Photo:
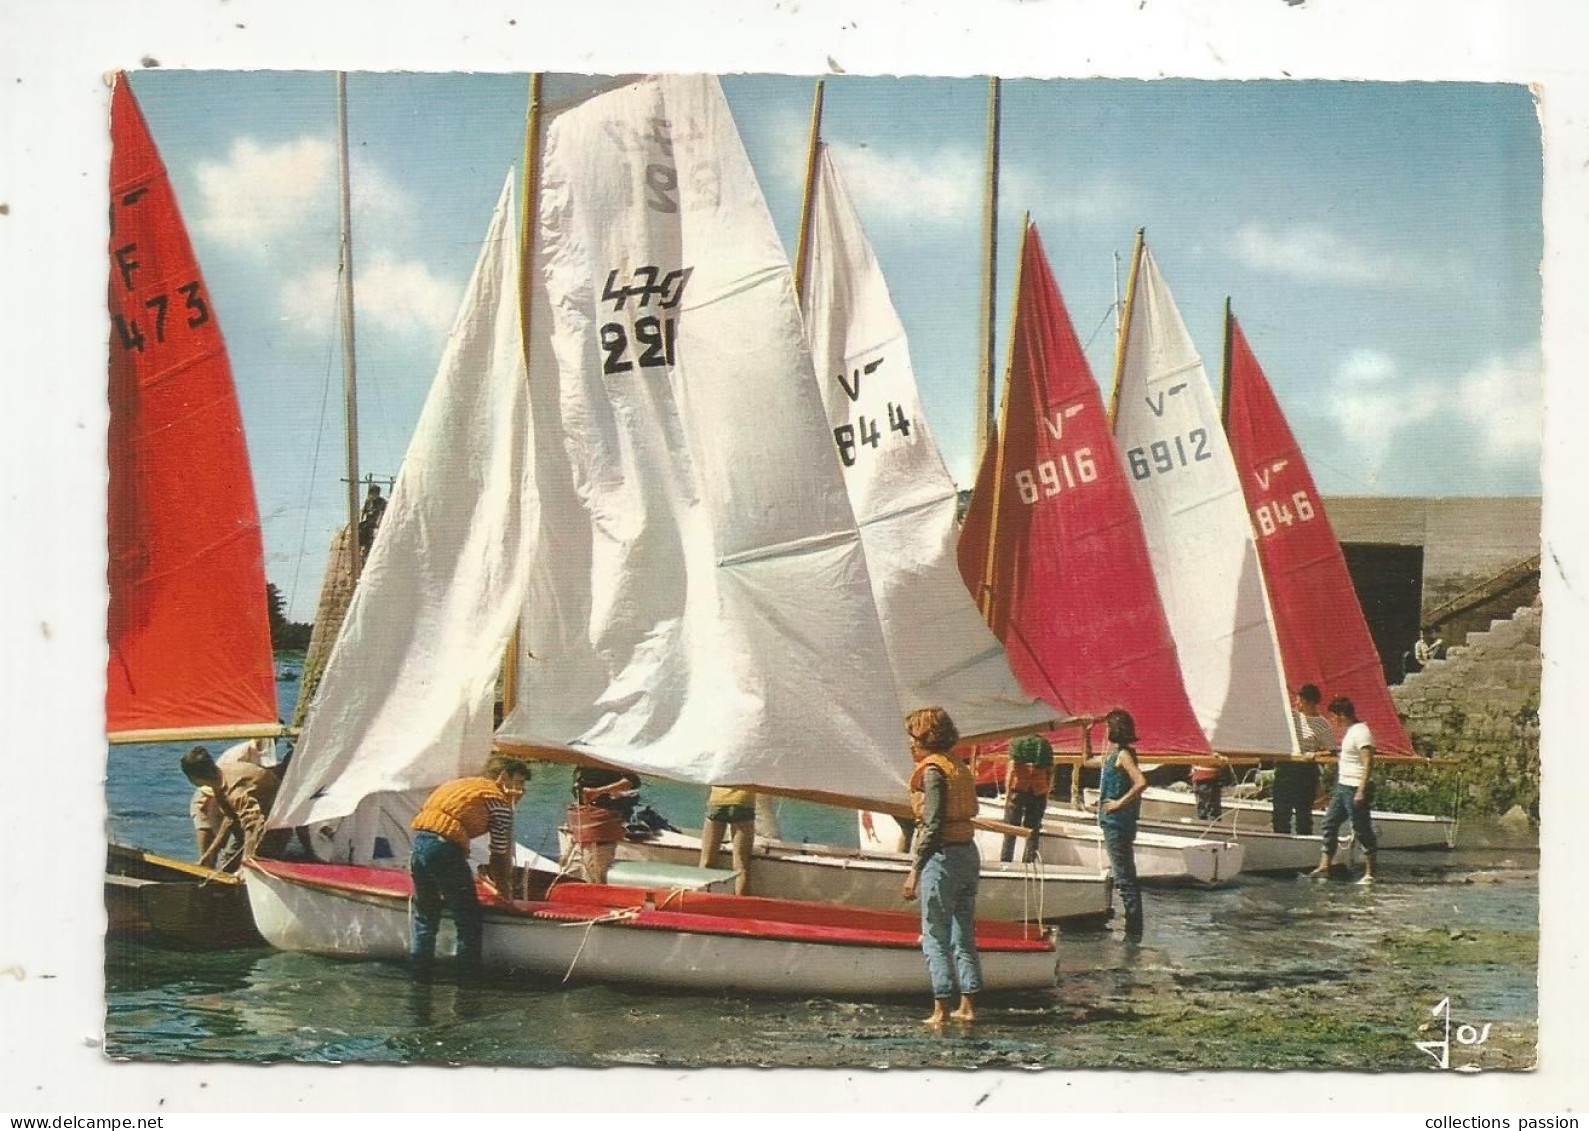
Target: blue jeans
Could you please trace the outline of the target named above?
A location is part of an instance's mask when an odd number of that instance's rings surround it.
[[[1004,818],[1006,823],[1033,830],[1040,829],[1048,800],[1047,794],[1009,793],[1006,799]],[[1037,858],[1039,838],[1034,836],[1026,838],[1023,853],[1023,863],[1032,863]],[[1013,858],[1016,836],[1007,834],[1003,840],[1000,857],[1000,862],[1010,862]]]
[[[1100,824],[1112,872],[1115,890],[1119,894],[1125,913],[1126,934],[1140,937],[1143,923],[1143,908],[1134,859],[1134,843],[1137,831],[1134,824],[1128,827],[1111,824]]]
[[[921,906],[922,940],[934,997],[939,1000],[953,997],[957,986],[961,994],[975,994],[981,990],[982,980],[974,933],[975,900],[981,864],[979,852],[973,844],[953,844],[934,852],[921,866],[918,889]]]
[[[1365,790],[1365,799],[1361,804],[1356,801],[1356,786],[1336,784],[1324,821],[1323,836],[1323,851],[1325,855],[1333,857],[1338,847],[1338,837],[1340,826],[1350,818],[1356,842],[1366,851],[1371,852],[1377,851],[1377,840],[1372,826],[1371,811],[1373,790],[1371,783]]]
[[[410,868],[414,891],[412,903],[410,956],[417,972],[428,972],[434,960],[437,934],[444,902],[457,926],[458,945],[456,957],[459,968],[469,972],[480,967],[482,953],[483,913],[476,893],[474,877],[464,850],[450,840],[433,833],[421,831],[414,835]]]

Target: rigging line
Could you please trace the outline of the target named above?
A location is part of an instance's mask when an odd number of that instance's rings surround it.
[[[1093,330],[1082,347],[1082,352],[1085,353],[1092,343],[1098,333],[1107,322],[1111,315],[1115,313],[1118,305],[1112,301],[1097,325]]]
[[[301,568],[305,557],[308,529],[312,507],[312,497],[323,439],[331,385],[332,341],[328,340],[327,344],[319,419],[315,435],[315,444],[312,452],[303,522],[300,534],[300,543],[294,566],[293,577],[287,600],[288,611],[294,606]],[[336,314],[340,314],[341,301],[340,292],[334,302]],[[312,614],[318,616],[318,606]]]

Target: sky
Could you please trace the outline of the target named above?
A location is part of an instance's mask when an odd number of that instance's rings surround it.
[[[1031,212],[1100,385],[1112,382],[1116,253],[1123,281],[1136,229],[1145,235],[1216,383],[1226,295],[1278,395],[1324,495],[1538,495],[1542,419],[1542,142],[1532,94],[1522,84],[1030,79],[1005,81],[1002,92],[996,357],[1002,371],[1021,215]],[[259,497],[269,576],[288,598],[290,618],[311,619],[330,537],[344,517],[335,91],[332,73],[139,70],[130,79],[170,172],[230,350]],[[506,171],[521,162],[528,78],[512,74],[364,74],[348,76],[361,475],[396,475]],[[979,357],[987,80],[832,76],[826,80],[823,131],[865,224],[907,331],[925,409],[955,480],[969,486]],[[732,74],[722,84],[786,250],[796,244],[813,79]],[[546,98],[567,97],[583,80],[549,75]]]

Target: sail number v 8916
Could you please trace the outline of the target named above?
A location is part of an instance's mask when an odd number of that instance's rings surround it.
[[[1130,448],[1126,454],[1132,477],[1137,480],[1145,480],[1155,473],[1163,474],[1188,464],[1213,458],[1208,448],[1208,431],[1204,428],[1194,428],[1184,436],[1177,435],[1167,439],[1153,441],[1150,445]]]
[[[1040,498],[1054,497],[1063,489],[1073,489],[1078,485],[1097,480],[1098,472],[1089,447],[1081,447],[1070,453],[1037,464],[1034,469],[1023,469],[1016,471],[1014,477],[1022,502],[1029,505],[1037,503]]]

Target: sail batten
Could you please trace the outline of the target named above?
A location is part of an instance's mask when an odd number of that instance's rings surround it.
[[[214,737],[279,733],[262,538],[241,415],[218,317],[193,252],[169,177],[125,75],[119,75],[112,91],[111,232],[109,247],[109,426],[107,730],[113,742],[155,741],[164,735]]]
[[[1241,486],[1203,365],[1150,251],[1139,241],[1116,378],[1114,430],[1119,459],[1140,512],[1159,593],[1177,647],[1185,691],[1212,748],[1229,753],[1295,753],[1298,744],[1275,629]]]
[[[1022,690],[999,642],[961,586],[956,556],[958,496],[922,410],[905,332],[872,249],[828,147],[820,145],[812,200],[810,265],[802,301],[830,431],[825,448],[843,469],[844,481],[856,514],[902,713],[928,704],[944,707],[965,735],[1047,727],[1067,712]]]
[[[1095,719],[1120,706],[1133,714],[1144,751],[1205,753],[1209,746],[1186,698],[1173,639],[1160,602],[1140,520],[1116,452],[1103,402],[1067,312],[1035,226],[1028,225],[1023,241],[1000,434],[984,457],[960,539],[959,562],[966,587],[984,596],[989,618],[1025,688]],[[1064,729],[1050,737],[1061,750],[1080,750],[1084,740],[1080,729]]]
[[[1412,745],[1388,691],[1382,666],[1341,550],[1303,453],[1258,362],[1235,317],[1227,315],[1227,432],[1253,524],[1273,608],[1287,678],[1294,687],[1313,682],[1328,699],[1342,694],[1352,699],[1359,718],[1369,724],[1379,752],[1413,754]]]

